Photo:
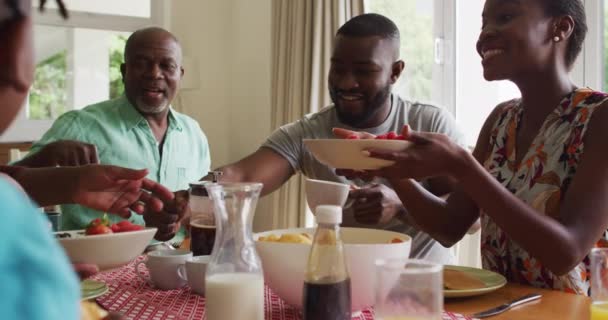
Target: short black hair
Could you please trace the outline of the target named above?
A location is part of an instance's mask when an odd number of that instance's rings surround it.
[[[363,15],[356,16],[348,21],[338,29],[337,34],[352,37],[359,37],[378,36],[382,38],[394,39],[398,40],[400,36],[399,30],[394,22],[382,15],[374,13],[361,14]]]
[[[566,53],[566,63],[568,67],[571,67],[580,53],[588,30],[584,5],[581,0],[542,0],[546,14],[553,17],[566,16],[571,16],[574,21],[574,28],[570,37]]]

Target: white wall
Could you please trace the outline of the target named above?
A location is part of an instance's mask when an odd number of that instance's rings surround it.
[[[170,30],[180,39],[186,57],[185,72],[191,73],[176,103],[178,109],[199,121],[210,142],[213,168],[222,165],[236,161],[256,150],[271,132],[270,118],[271,52],[271,0],[181,0],[172,2]],[[254,225],[256,230],[271,229],[270,198],[266,197],[259,202]]]

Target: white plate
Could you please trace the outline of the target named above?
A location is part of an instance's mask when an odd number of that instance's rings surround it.
[[[108,292],[109,288],[104,282],[90,279],[86,279],[81,282],[81,300],[87,300],[96,298]]]
[[[341,169],[366,170],[374,170],[391,165],[395,162],[392,161],[370,157],[364,154],[364,151],[372,148],[379,149],[384,149],[394,151],[401,151],[406,149],[413,144],[408,141],[401,140],[361,139],[354,140],[346,139],[303,139],[303,142],[306,147],[315,157],[319,161],[331,167]]]
[[[482,281],[485,285],[483,288],[458,290],[444,289],[444,295],[446,298],[465,297],[475,296],[485,294],[496,290],[507,284],[507,281],[505,277],[495,272],[483,269],[461,266],[445,265],[444,268],[447,269],[457,270],[465,273]]]

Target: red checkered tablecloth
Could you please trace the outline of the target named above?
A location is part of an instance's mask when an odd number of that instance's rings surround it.
[[[93,279],[105,282],[109,288],[109,292],[97,298],[98,303],[108,310],[123,313],[128,319],[141,320],[198,320],[203,319],[205,312],[205,298],[195,294],[187,286],[180,289],[166,291],[156,290],[149,286],[147,282],[138,277],[134,268],[135,263],[145,258],[141,256],[135,260],[121,268],[95,275]],[[296,309],[285,303],[266,286],[265,291],[265,319],[272,320],[298,320],[302,318]],[[370,307],[359,314],[353,316],[352,320],[374,320],[373,311]],[[470,320],[471,318],[458,314],[444,312],[443,320]]]

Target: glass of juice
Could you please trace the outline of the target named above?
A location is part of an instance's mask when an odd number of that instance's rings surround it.
[[[590,267],[591,279],[591,296],[592,300],[591,311],[591,320],[608,320],[608,248],[594,248],[591,252],[591,263]]]
[[[387,320],[441,320],[443,308],[443,266],[429,261],[414,259],[389,259],[387,260],[377,260],[376,265],[375,313],[376,319]]]

